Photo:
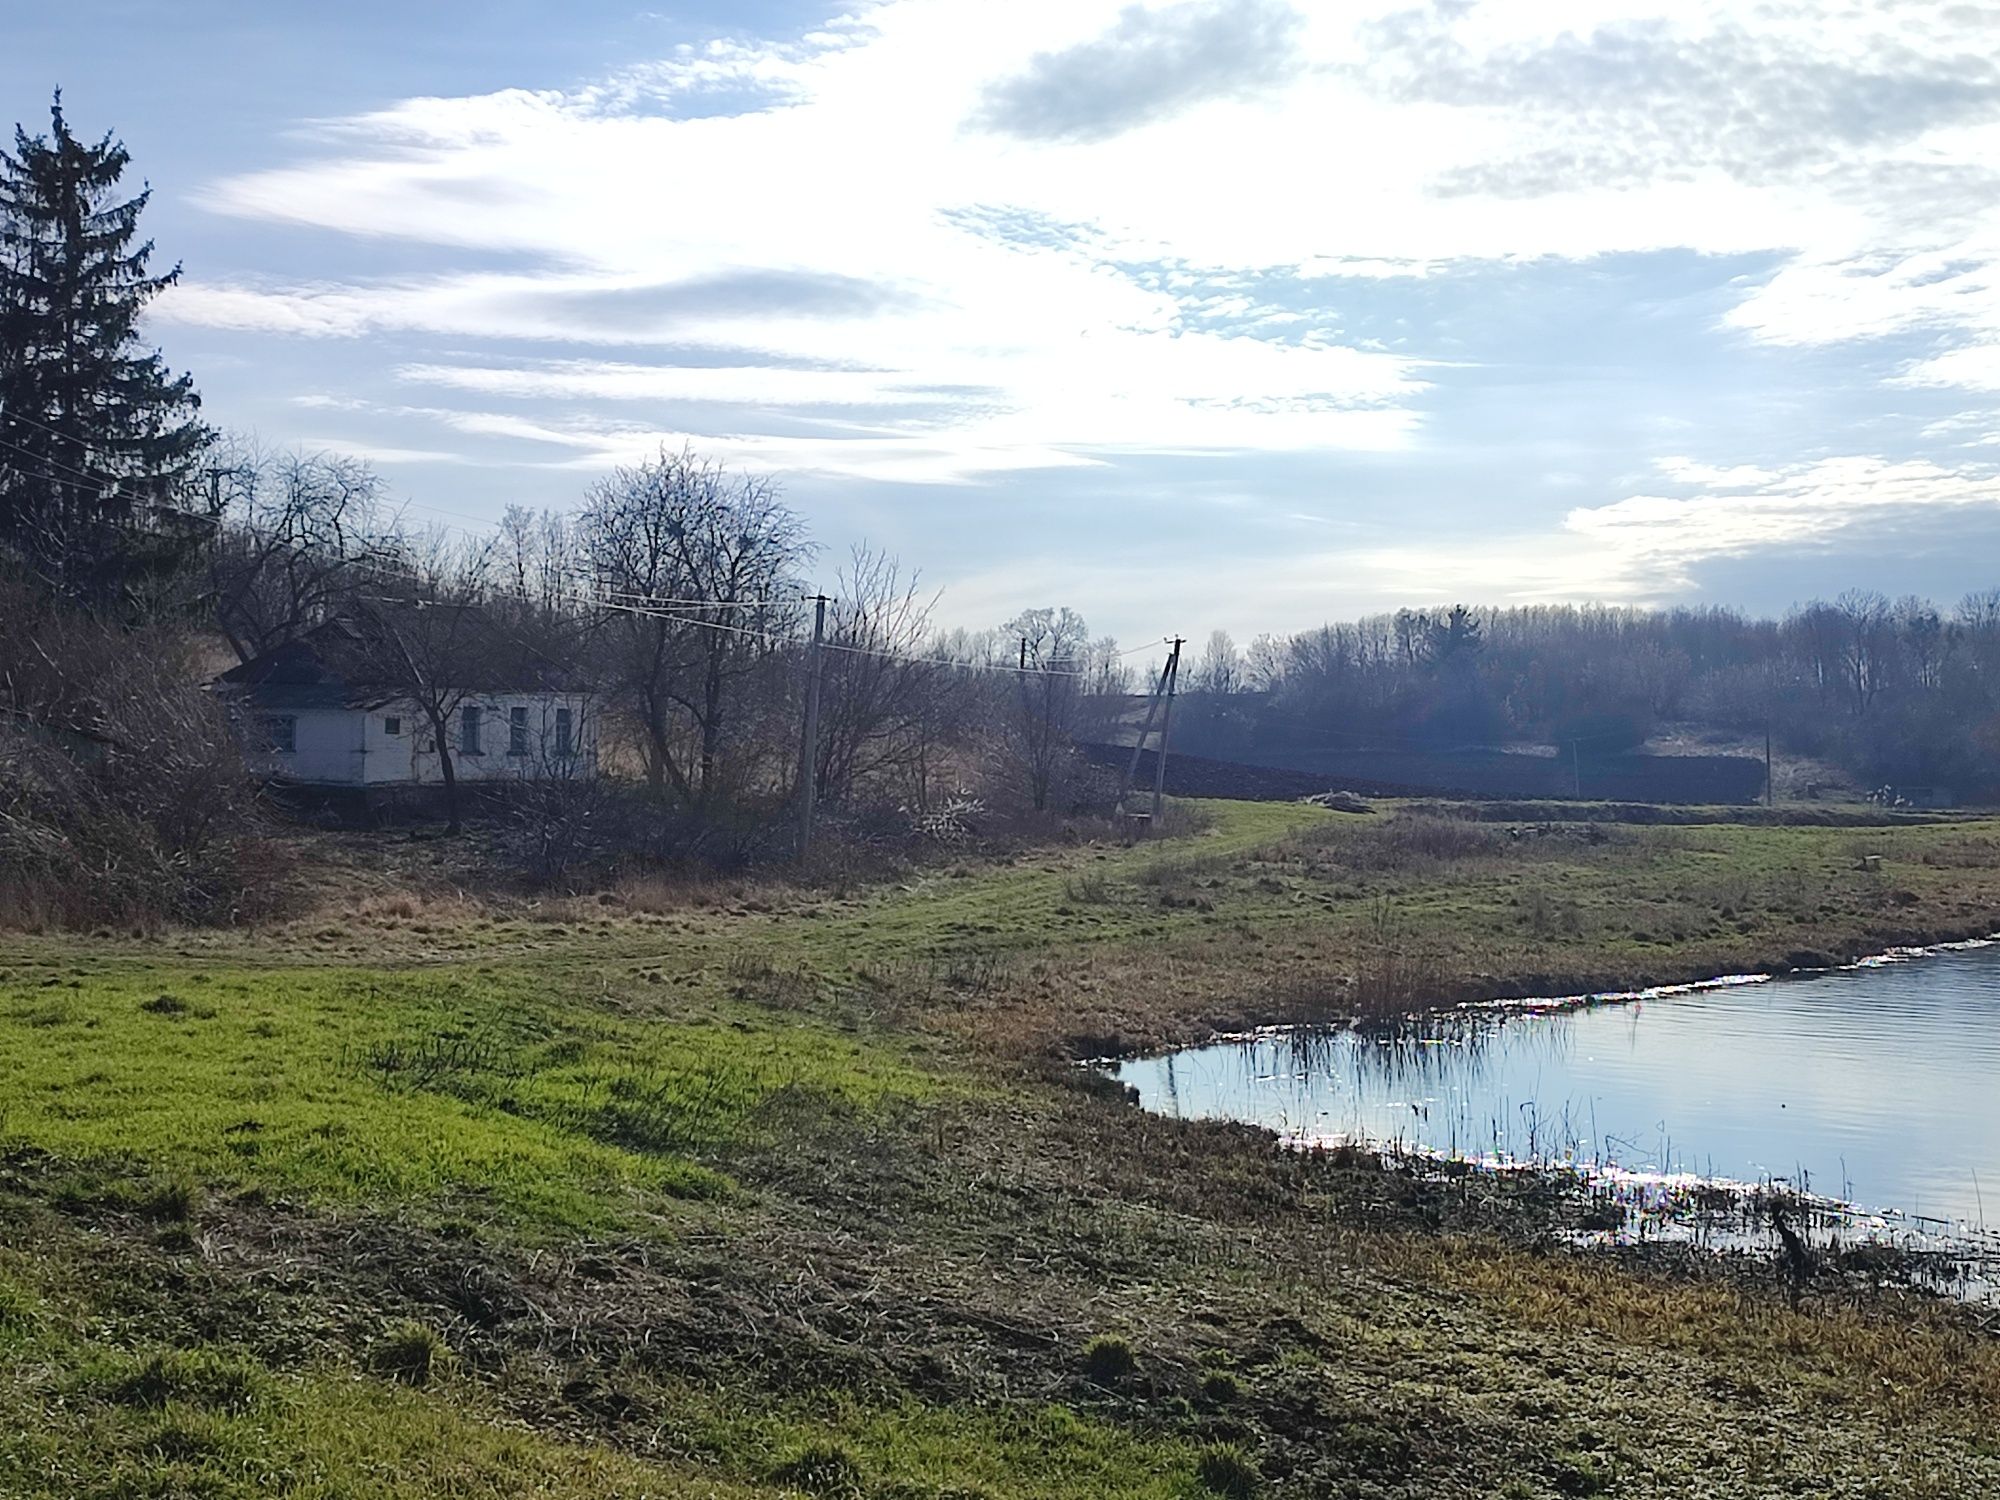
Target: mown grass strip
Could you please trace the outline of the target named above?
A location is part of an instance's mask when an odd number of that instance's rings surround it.
[[[934,1084],[899,1058],[811,1022],[768,1017],[657,1023],[612,1016],[539,973],[327,970],[230,970],[205,973],[95,975],[0,985],[5,1111],[0,1127],[7,1137],[71,1158],[116,1157],[216,1181],[329,1200],[395,1206],[476,1194],[517,1224],[574,1229],[623,1222],[641,1200],[722,1194],[728,1179],[693,1159],[707,1150],[755,1139],[761,1116],[783,1099],[837,1112],[926,1093]]]

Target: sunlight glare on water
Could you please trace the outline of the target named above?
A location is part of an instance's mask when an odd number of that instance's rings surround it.
[[[2000,1229],[2000,945],[1815,975],[1551,1013],[1457,1011],[1382,1030],[1283,1032],[1124,1063],[1116,1075],[1139,1090],[1143,1106],[1175,1116],[1239,1119],[1309,1139],[1361,1138],[1459,1155],[1583,1161],[1752,1182],[1779,1179],[1864,1206]]]

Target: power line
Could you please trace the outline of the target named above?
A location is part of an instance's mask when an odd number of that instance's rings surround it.
[[[636,591],[600,589],[601,596],[608,600],[629,600],[650,608],[658,608],[663,606],[719,609],[750,609],[779,608],[792,601],[767,599],[753,600],[725,600],[655,596]],[[803,596],[797,603],[811,602],[812,596]],[[577,576],[588,576],[587,570],[576,569]]]
[[[949,657],[932,657],[824,640],[822,649],[919,665],[927,665],[962,670],[999,672],[1011,675],[1086,678],[1089,672],[1052,668],[1019,668],[999,663],[984,663]],[[606,609],[759,639],[779,644],[801,645],[801,637],[748,629],[649,608],[581,595],[568,595],[573,602],[590,603]]]
[[[489,536],[497,522],[486,521],[426,503],[405,498],[394,502],[390,509],[399,512],[414,509],[468,524],[464,525],[445,525],[442,529],[454,531],[470,539],[479,540]],[[72,465],[10,442],[6,445],[42,463],[54,466],[100,486],[108,476],[93,475]],[[71,436],[47,423],[19,412],[0,413],[0,424],[15,422],[36,428],[59,439]],[[145,503],[155,503],[151,497],[136,496],[120,488],[120,482],[113,477],[111,492]],[[471,527],[482,527],[480,532]]]
[[[133,492],[124,488],[122,482],[115,477],[95,474],[44,454],[7,439],[0,438],[0,444],[36,463],[61,470],[99,489],[141,505],[154,505],[159,503],[158,498]]]
[[[778,609],[791,600],[724,600],[655,596],[635,591],[603,590],[595,593],[570,592],[550,595],[571,602],[719,631],[774,644],[798,644],[798,637],[703,620],[677,611],[723,609]],[[1090,671],[1055,667],[1023,667],[949,657],[931,657],[825,640],[824,649],[860,656],[959,670],[994,672],[1014,676],[1083,679],[1093,675]],[[105,479],[0,437],[0,444],[34,461],[63,470],[100,487]],[[383,557],[351,558],[352,565],[422,582],[427,581],[415,569]],[[1114,660],[1170,643],[1163,638],[1108,654]],[[247,523],[238,523],[243,530],[282,542],[291,540],[278,533]],[[150,498],[130,493],[113,480],[110,491],[138,503],[154,503]],[[371,596],[375,602],[406,603],[420,607],[434,601]],[[8,420],[18,420],[60,436],[60,431],[29,418],[10,413]],[[493,591],[533,603],[526,588],[499,589]],[[587,568],[560,570],[573,577],[588,577]]]
[[[569,602],[736,636],[782,646],[802,645],[801,636],[732,625],[579,593],[562,593],[552,596]],[[986,663],[950,657],[929,657],[825,640],[823,649],[854,655],[957,670],[996,672],[1014,676],[1082,679],[1093,675],[1086,671],[1056,668],[1019,668],[1000,663]],[[385,596],[367,596],[374,602],[406,604],[419,608],[431,605],[436,601]]]
[[[1087,671],[1053,668],[1020,667],[999,663],[986,663],[946,657],[924,657],[838,643],[829,641],[824,643],[825,649],[860,655],[874,656],[921,665],[931,665],[975,671],[989,671],[1030,678],[1050,677],[1085,678],[1094,675]]]

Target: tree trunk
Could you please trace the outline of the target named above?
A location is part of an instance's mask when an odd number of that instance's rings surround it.
[[[658,703],[649,699],[646,705],[645,716],[648,756],[647,772],[649,788],[657,799],[664,790],[668,755],[665,717]]]
[[[446,720],[436,715],[431,715],[439,754],[441,776],[444,788],[447,818],[447,834],[458,835],[462,830],[455,766],[449,747]]]
[[[705,807],[712,796],[720,728],[722,687],[721,658],[718,652],[711,650],[708,656],[706,680],[704,686],[704,709],[701,726],[701,745],[699,771],[699,800]]]

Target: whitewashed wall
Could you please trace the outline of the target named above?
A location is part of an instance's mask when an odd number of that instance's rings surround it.
[[[448,743],[456,776],[463,782],[519,780],[550,774],[557,764],[556,711],[561,706],[571,710],[577,773],[590,774],[596,770],[597,733],[596,714],[585,694],[490,694],[468,699],[453,716]],[[383,718],[394,709],[377,709],[370,713],[370,734],[379,738],[382,748],[369,756],[369,782],[441,783],[439,756],[425,748],[430,738],[427,724],[418,714],[405,712],[400,743],[383,734]],[[482,714],[481,753],[473,756],[462,751],[460,717],[464,706],[478,706]],[[515,706],[527,709],[529,725],[528,754],[510,754],[509,713]]]
[[[331,708],[291,710],[269,714],[246,712],[242,728],[246,762],[254,772],[307,782],[342,785],[361,785],[364,762],[361,739],[361,715],[356,711]],[[264,747],[263,724],[281,716],[293,719],[294,751],[288,754]]]
[[[393,703],[368,709],[307,709],[245,714],[246,759],[257,773],[321,785],[434,785],[442,782],[439,756],[431,749],[428,722],[412,703]],[[575,774],[595,774],[598,744],[596,710],[586,694],[495,694],[468,699],[482,711],[481,752],[476,755],[462,751],[460,714],[454,714],[448,742],[457,778],[464,783],[527,779],[550,773],[557,764],[557,708],[571,710]],[[294,751],[287,753],[264,748],[262,722],[282,715],[294,720]],[[510,712],[518,706],[528,714],[527,754],[511,753]],[[386,724],[392,718],[400,720],[399,733],[391,735]]]

